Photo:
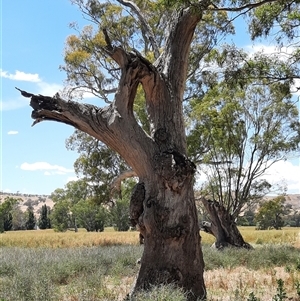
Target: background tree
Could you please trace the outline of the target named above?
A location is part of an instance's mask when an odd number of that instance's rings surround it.
[[[289,216],[287,220],[287,224],[292,227],[300,227],[300,212],[298,211],[293,211],[293,213]]]
[[[111,223],[116,231],[128,231],[130,226],[130,224],[129,219],[130,221],[129,212],[129,199],[117,199],[114,205],[110,210],[110,219]]]
[[[77,34],[68,38],[63,69],[67,74],[68,94],[69,101],[65,101],[57,93],[53,98],[20,91],[26,97],[31,97],[32,115],[35,124],[45,120],[59,121],[75,127],[101,141],[120,155],[136,174],[140,182],[135,186],[130,205],[130,221],[137,223],[144,237],[145,247],[141,262],[141,266],[134,290],[146,289],[157,283],[175,282],[187,292],[189,301],[205,298],[206,294],[203,278],[204,265],[200,241],[198,222],[193,190],[195,166],[187,157],[187,150],[183,101],[191,99],[195,94],[206,93],[207,89],[201,83],[208,77],[201,70],[205,58],[227,33],[233,33],[233,20],[241,15],[250,17],[250,28],[263,14],[260,7],[269,11],[275,1],[271,0],[252,3],[251,1],[226,1],[226,8],[223,1],[132,1],[101,2],[94,0],[73,0],[92,23]],[[139,87],[143,90],[149,127],[149,131],[145,130],[134,112],[134,103]],[[108,106],[102,108],[73,101],[76,90],[80,93],[88,91],[108,102]],[[298,1],[276,1],[281,8],[280,15],[290,14],[290,7],[297,11]],[[271,28],[280,17],[273,18],[267,25]],[[237,78],[236,73],[226,73],[227,79]],[[110,92],[115,93],[114,97],[109,97]]]
[[[29,206],[26,211],[26,218],[27,216],[25,226],[27,230],[33,230],[35,229],[36,221],[36,220],[33,207]]]
[[[242,226],[254,226],[255,224],[255,212],[253,210],[249,209],[245,210],[243,215],[238,217],[237,224],[237,225]]]
[[[131,192],[136,183],[133,179],[128,179],[121,184],[121,190],[118,199],[114,201],[114,202],[110,209],[110,221],[112,225],[113,225],[115,230],[120,231],[128,231],[130,224],[129,206],[130,202]]]
[[[260,206],[256,215],[255,216],[256,228],[259,230],[263,230],[273,228],[277,230],[281,229],[284,225],[284,221],[283,218],[284,216],[289,214],[290,210],[290,209],[285,206],[285,200],[284,196],[280,196],[268,201],[264,201]]]
[[[106,211],[103,207],[97,204],[96,204],[91,200],[82,200],[77,203],[77,204],[73,206],[72,211],[73,215],[77,218],[76,219],[78,226],[85,228],[88,232],[93,231],[102,232],[104,229],[105,221],[107,218],[108,213]]]
[[[45,203],[41,208],[40,215],[38,221],[38,225],[40,229],[47,229],[51,228],[51,224],[49,215],[50,213],[50,209]]]
[[[23,212],[19,206],[14,206],[14,207],[11,212],[12,216],[12,230],[26,230],[26,219],[27,217],[25,212]]]
[[[190,102],[192,109],[190,114],[194,124],[189,137],[190,155],[205,164],[200,170],[206,174],[208,179],[203,193],[209,195],[215,202],[208,203],[203,199],[204,204],[209,214],[213,227],[205,229],[217,238],[216,247],[223,247],[228,244],[249,247],[241,238],[235,223],[241,211],[254,205],[271,190],[272,185],[266,181],[263,177],[267,170],[276,162],[286,159],[288,154],[299,149],[300,136],[298,132],[300,128],[297,107],[289,92],[289,84],[278,82],[264,84],[264,80],[258,79],[243,80],[243,85],[232,86],[226,82],[212,83],[211,89],[200,99],[195,99]],[[230,66],[233,60],[228,50],[224,49],[227,57],[222,53],[223,58]],[[245,59],[250,65],[251,59],[244,54],[240,62],[242,64]],[[217,57],[215,62],[221,61],[219,55],[215,53]],[[233,64],[237,63],[237,57]]]
[[[16,207],[20,201],[20,199],[18,199],[11,197],[7,197],[3,200],[5,201],[1,204],[0,205],[0,217],[1,217],[0,221],[1,225],[0,226],[0,230],[3,232],[12,230],[13,224],[13,211]]]
[[[60,200],[54,204],[50,218],[52,227],[55,231],[62,232],[66,232],[70,224],[70,202],[66,200]]]
[[[87,195],[94,200],[94,202],[98,204],[109,203],[111,199],[111,185],[116,177],[129,168],[118,154],[117,154],[100,141],[78,130],[75,130],[74,134],[66,140],[66,144],[67,148],[74,151],[75,150],[80,154],[78,159],[74,162],[74,168],[76,173],[80,178],[81,183],[86,186],[84,190],[88,191],[86,196],[81,196],[81,199],[85,199]]]

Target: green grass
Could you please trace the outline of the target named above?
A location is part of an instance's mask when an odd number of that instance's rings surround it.
[[[123,300],[130,291],[139,267],[135,262],[142,255],[143,247],[135,245],[118,246],[63,248],[29,248],[7,247],[1,248],[0,272],[0,301],[45,301],[50,300],[61,301],[65,300],[76,301]],[[257,296],[261,298],[269,292],[269,301],[276,293],[276,286],[279,278],[285,278],[285,286],[288,296],[297,297],[296,285],[300,283],[300,260],[299,249],[285,245],[266,245],[250,251],[234,249],[226,249],[220,252],[212,249],[206,244],[203,251],[206,264],[205,273],[208,296],[208,301],[236,300],[237,301],[246,300],[252,291]],[[136,300],[141,301],[151,300],[164,301],[177,301],[186,300],[183,292],[171,286],[154,287],[150,292],[140,293]],[[264,275],[269,278],[269,282],[273,290],[268,287]]]

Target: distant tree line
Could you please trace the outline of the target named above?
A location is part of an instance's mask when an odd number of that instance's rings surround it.
[[[51,210],[45,203],[39,210],[37,219],[33,206],[29,205],[24,213],[20,208],[22,200],[11,197],[6,197],[4,201],[0,206],[0,232],[15,230],[52,229],[59,232],[64,232],[69,229],[75,231],[79,228],[85,228],[88,232],[95,231],[99,232],[103,231],[105,226],[113,226],[116,231],[127,231],[130,227],[128,210],[130,199],[130,192],[134,182],[131,180],[124,184],[122,190],[121,197],[116,199],[110,204],[98,204],[91,198],[81,199],[75,192],[81,182],[69,182],[64,189],[56,189],[52,194],[55,204]],[[257,209],[251,208],[246,209],[243,214],[238,217],[237,221],[237,225],[242,226],[256,226],[256,230],[274,229],[278,230],[285,226],[300,227],[300,211],[294,210],[290,204],[287,204],[284,196],[278,196],[268,200],[261,201]],[[209,219],[202,207],[198,207],[199,220],[204,220]]]
[[[105,202],[103,203],[94,196],[89,195],[86,191],[87,187],[84,182],[80,180],[67,183],[65,189],[58,188],[50,195],[55,204],[52,209],[45,204],[37,211],[38,219],[34,211],[34,208],[30,202],[25,212],[20,209],[20,204],[24,205],[23,200],[11,197],[6,197],[4,201],[0,206],[0,232],[15,230],[52,229],[59,232],[63,232],[68,230],[73,230],[77,231],[78,228],[85,228],[88,232],[93,231],[102,232],[105,226],[113,226],[116,231],[128,231],[130,226],[129,217],[129,209],[130,193],[131,189],[134,184],[134,180],[127,180],[123,185],[122,191],[117,198],[112,198],[110,203]]]

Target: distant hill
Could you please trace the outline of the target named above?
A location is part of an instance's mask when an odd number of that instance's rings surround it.
[[[287,195],[286,200],[287,203],[292,205],[293,209],[296,210],[300,210],[300,194],[290,194],[292,195]]]
[[[2,203],[6,197],[11,197],[19,199],[21,199],[19,206],[24,211],[25,211],[30,203],[33,207],[35,212],[37,213],[40,208],[45,204],[51,208],[54,206],[54,202],[51,200],[49,195],[24,194],[18,193],[9,193],[1,192],[0,190],[0,203]],[[300,210],[300,194],[288,194],[286,197],[286,202],[287,204],[291,204],[294,210]],[[268,196],[264,198],[266,199],[270,199],[276,197],[274,196]]]
[[[293,210],[297,211],[300,210],[300,194],[289,194],[284,198],[286,199],[286,203],[292,205]],[[265,199],[269,200],[277,196],[266,196]]]
[[[44,195],[28,194],[14,193],[10,193],[0,192],[0,203],[1,203],[8,197],[12,197],[16,199],[20,199],[19,205],[21,209],[21,210],[26,211],[26,210],[29,205],[32,205],[36,214],[38,214],[39,209],[45,204],[51,208],[54,206],[54,202],[51,200],[49,195]]]

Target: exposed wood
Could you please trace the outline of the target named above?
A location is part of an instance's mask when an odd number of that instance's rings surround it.
[[[131,222],[137,225],[143,237],[144,251],[141,260],[141,266],[133,292],[133,295],[140,290],[164,283],[175,283],[186,291],[189,301],[195,301],[207,297],[203,276],[204,266],[199,227],[193,189],[195,166],[187,157],[185,130],[182,106],[182,99],[185,85],[190,45],[197,24],[201,18],[201,14],[189,8],[180,12],[168,38],[163,53],[153,65],[137,51],[129,52],[111,43],[108,30],[103,29],[106,45],[103,50],[119,65],[121,76],[115,98],[111,104],[103,108],[62,99],[58,94],[52,97],[28,94],[31,98],[32,116],[36,123],[47,120],[61,122],[72,126],[100,140],[115,151],[119,153],[140,179],[132,194],[130,208]],[[144,89],[148,116],[151,127],[150,135],[145,133],[135,118],[133,106],[139,84]],[[119,1],[125,3],[130,4],[129,1]]]
[[[203,221],[200,228],[201,230],[213,235],[216,239],[214,246],[218,249],[222,249],[226,247],[236,247],[241,248],[252,249],[251,245],[245,242],[237,227],[235,220],[233,218],[224,207],[217,202],[209,200],[203,197],[199,200],[201,200],[205,208],[208,213],[210,218],[210,222]]]
[[[133,177],[137,177],[137,175],[135,171],[131,170],[127,170],[123,172],[120,175],[114,179],[111,185],[111,194],[114,194],[115,192],[119,194],[121,193],[121,185],[122,181],[128,178]]]
[[[149,37],[148,38],[152,47],[154,52],[155,58],[158,58],[159,56],[159,49],[156,43],[154,34],[152,30],[144,16],[138,6],[134,2],[126,0],[117,0],[118,2],[127,7],[131,8],[131,9],[137,16],[141,24],[142,30],[143,30],[145,35]]]

